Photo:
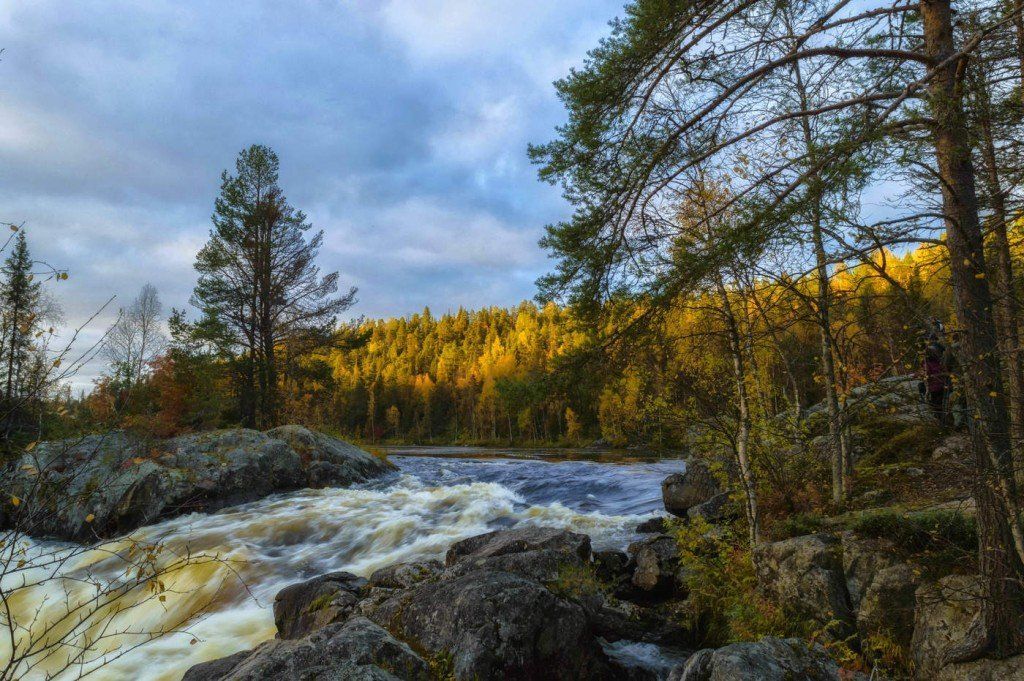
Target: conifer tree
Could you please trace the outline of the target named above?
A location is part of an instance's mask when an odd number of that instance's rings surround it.
[[[200,276],[191,301],[202,310],[207,328],[221,329],[216,340],[221,349],[233,354],[238,372],[239,412],[246,426],[270,427],[276,424],[279,412],[278,385],[278,352],[286,345],[292,352],[307,351],[330,340],[339,314],[355,303],[355,288],[338,297],[338,272],[321,275],[315,260],[323,241],[323,231],[308,235],[311,228],[304,213],[290,206],[278,184],[279,160],[274,152],[266,146],[254,145],[238,154],[235,175],[223,172],[220,195],[216,200],[210,239],[197,256],[195,267]]]

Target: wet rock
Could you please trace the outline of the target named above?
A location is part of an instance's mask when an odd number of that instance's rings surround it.
[[[614,589],[631,578],[633,566],[630,558],[625,552],[614,550],[593,552],[593,563],[595,574],[600,581]]]
[[[671,475],[662,482],[662,492],[664,504],[667,511],[676,516],[685,517],[688,510],[693,507],[708,501],[722,492],[718,483],[704,462],[694,459],[687,461],[685,472]]]
[[[186,681],[261,681],[267,679],[324,679],[380,681],[392,681],[399,679],[426,681],[433,678],[428,664],[407,645],[396,639],[383,628],[362,617],[356,617],[344,623],[328,626],[303,639],[293,640],[273,640],[262,644],[252,651],[194,666],[183,676]]]
[[[590,563],[591,549],[589,536],[552,528],[532,527],[523,527],[509,530],[500,530],[461,541],[453,545],[446,555],[446,576],[458,576],[483,569],[507,572],[545,583],[557,580],[567,566],[582,566]]]
[[[980,605],[983,592],[981,581],[976,576],[950,575],[933,583],[925,584],[917,590],[913,637],[911,647],[913,659],[918,674],[922,679],[935,675],[960,651],[969,651],[978,647],[984,636]]]
[[[461,679],[596,679],[613,678],[612,668],[592,634],[586,613],[580,605],[555,595],[537,582],[504,572],[477,570],[464,575],[420,584],[385,601],[370,614],[371,619],[392,631],[397,636],[430,655],[444,655],[450,658],[455,677]]]
[[[717,649],[704,649],[695,653],[684,663],[674,668],[668,677],[669,681],[745,681],[755,679],[759,681],[846,681],[854,679],[866,679],[866,675],[845,673],[841,675],[839,667],[822,646],[799,639],[782,639],[769,637],[757,642],[736,643]]]
[[[425,580],[434,577],[442,571],[444,565],[439,561],[421,561],[415,562],[399,563],[379,569],[370,576],[368,582],[370,586],[391,589],[408,588]]]
[[[368,581],[346,572],[338,572],[322,575],[307,581],[291,585],[278,592],[275,598],[273,609],[278,638],[285,639],[301,638],[327,625],[347,619],[360,599],[360,592]]]
[[[855,619],[851,608],[844,575],[840,540],[827,534],[814,534],[763,545],[758,548],[758,580],[774,600],[796,616],[810,619],[824,628],[836,639],[845,638],[853,632]]]
[[[732,502],[728,493],[723,492],[702,503],[692,507],[687,512],[687,517],[691,520],[699,519],[710,524],[720,523],[735,519],[739,516],[739,511]]]
[[[1007,681],[1024,679],[1024,655],[1020,655],[1000,660],[982,659],[966,663],[948,665],[942,668],[935,678],[935,681]]]
[[[665,535],[661,535],[635,542],[629,546],[628,550],[636,565],[631,582],[634,587],[650,597],[659,597],[671,595],[677,588],[677,574],[679,570],[679,556],[677,543],[673,538]]]
[[[667,530],[666,518],[659,516],[644,521],[637,526],[635,531],[640,534],[664,534]]]
[[[10,514],[2,520],[29,533],[79,541],[119,535],[156,521],[194,511],[207,512],[258,499],[272,493],[306,487],[345,486],[393,471],[392,466],[351,445],[299,426],[287,426],[264,433],[247,429],[231,429],[186,435],[166,440],[152,441],[121,431],[41,444],[1,473],[5,487],[24,500],[16,514]],[[27,493],[41,482],[40,488],[61,490],[60,504],[44,495]]]

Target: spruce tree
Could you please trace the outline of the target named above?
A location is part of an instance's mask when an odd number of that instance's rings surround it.
[[[33,280],[32,268],[33,264],[24,231],[15,236],[13,248],[2,267],[3,283],[0,293],[0,387],[4,403],[0,413],[3,418],[4,432],[9,435],[15,426],[29,390],[29,371],[33,357],[33,337],[38,325],[40,294],[40,283]]]

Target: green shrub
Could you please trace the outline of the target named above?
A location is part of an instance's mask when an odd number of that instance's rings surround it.
[[[778,541],[794,537],[818,533],[824,528],[824,517],[815,513],[800,513],[777,520],[771,525],[771,536]]]
[[[590,564],[578,565],[566,563],[559,566],[557,579],[552,583],[548,584],[548,588],[554,593],[578,600],[587,596],[595,594],[602,590],[603,586],[597,575],[594,567]]]
[[[972,570],[977,550],[977,524],[974,518],[954,510],[944,510],[913,512],[904,512],[889,509],[858,514],[848,525],[854,532],[865,537],[889,539],[904,553],[915,558],[928,573],[938,576],[953,571]]]
[[[717,647],[735,641],[756,640],[764,636],[791,636],[799,633],[791,620],[777,607],[759,593],[751,555],[745,543],[729,530],[713,527],[700,519],[685,525],[679,524],[672,527],[679,547],[681,563],[689,596],[682,608],[682,613],[691,629],[704,646]]]

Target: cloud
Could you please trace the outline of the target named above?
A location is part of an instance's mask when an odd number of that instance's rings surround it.
[[[72,327],[90,316],[111,294],[129,300],[144,282],[156,284],[167,306],[185,306],[195,278],[191,260],[206,238],[220,173],[243,147],[257,142],[271,145],[281,157],[283,190],[327,235],[319,265],[326,271],[338,270],[361,289],[356,315],[401,315],[421,309],[515,303],[534,294],[533,281],[548,265],[536,243],[546,223],[565,217],[568,209],[555,189],[538,183],[524,152],[527,144],[548,139],[564,115],[550,82],[582,59],[621,8],[621,0],[524,0],[297,0],[293,2],[172,0],[8,0],[0,8],[0,219],[26,223],[35,255],[72,271],[70,281],[56,290]],[[116,305],[96,323],[97,333],[112,320]],[[84,378],[100,369],[91,364]]]

